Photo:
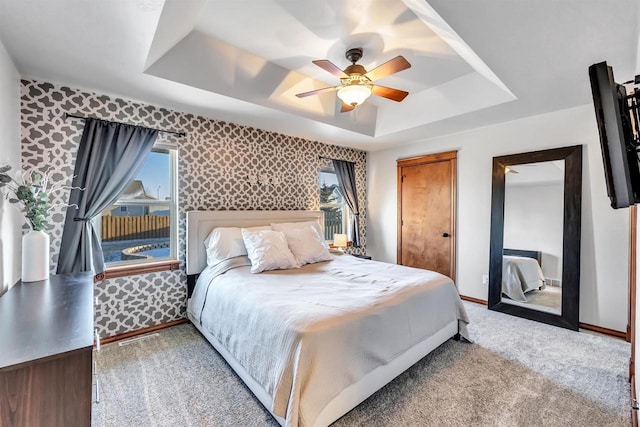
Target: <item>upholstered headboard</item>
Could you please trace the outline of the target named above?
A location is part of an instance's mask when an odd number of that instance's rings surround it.
[[[250,227],[266,225],[273,223],[318,221],[324,231],[324,211],[311,211],[290,210],[286,211],[187,211],[186,256],[186,275],[198,275],[206,266],[206,250],[204,246],[204,241],[212,230],[217,227]]]
[[[537,260],[539,265],[542,266],[542,252],[540,251],[521,250],[515,249],[511,249],[503,248],[503,255],[519,256],[523,257],[532,258]]]

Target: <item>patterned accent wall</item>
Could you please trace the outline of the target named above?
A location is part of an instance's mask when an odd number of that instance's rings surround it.
[[[102,337],[111,336],[184,317],[186,309],[186,277],[183,270],[185,255],[185,212],[191,210],[238,210],[319,209],[318,176],[323,156],[355,162],[360,209],[360,230],[363,246],[353,252],[366,253],[366,152],[298,138],[116,98],[43,82],[23,80],[21,90],[22,166],[52,170],[56,181],[71,183],[77,149],[83,129],[83,120],[65,119],[65,112],[148,127],[186,132],[187,136],[182,138],[164,133],[160,133],[159,140],[171,140],[179,145],[179,254],[182,270],[147,274],[106,280],[96,285],[96,325]],[[51,238],[52,273],[57,264],[66,209],[61,207],[54,210],[48,232]],[[68,199],[68,190],[55,195],[55,203],[64,204]],[[268,186],[255,183],[255,176],[273,180]]]

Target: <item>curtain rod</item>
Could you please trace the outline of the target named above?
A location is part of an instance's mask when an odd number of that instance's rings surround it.
[[[69,113],[65,113],[65,118],[74,118],[84,120],[91,118],[92,119],[99,120],[105,122],[117,124],[126,124],[120,122],[105,120],[92,117],[85,117]],[[143,127],[149,129],[154,130],[165,133],[174,134],[180,137],[186,136],[186,133],[184,132],[173,131],[153,128],[150,128],[145,126],[137,126],[139,127]],[[138,125],[130,125],[132,126],[136,126]]]
[[[347,160],[334,159],[332,158],[319,155],[318,157],[321,161],[322,159],[329,160],[335,160],[344,161],[344,162],[356,164],[356,162],[347,161]]]

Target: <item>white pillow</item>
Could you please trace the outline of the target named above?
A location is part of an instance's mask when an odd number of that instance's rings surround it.
[[[242,235],[251,264],[251,273],[258,273],[269,270],[298,268],[300,267],[290,250],[285,236],[283,232],[269,230],[257,231],[251,231],[246,229],[242,229]]]
[[[288,229],[283,232],[287,240],[289,248],[301,266],[308,264],[331,260],[332,257],[325,246],[324,241],[312,225],[300,228]]]
[[[294,229],[303,228],[311,226],[317,231],[318,235],[322,237],[323,245],[328,248],[327,242],[324,242],[323,234],[323,230],[320,224],[316,221],[306,221],[304,222],[277,223],[271,223],[271,229],[277,231],[293,230]]]
[[[247,256],[247,251],[243,239],[241,228],[237,227],[216,227],[203,242],[206,248],[208,265],[215,265],[227,259],[240,256]],[[246,229],[251,231],[270,230],[270,226],[261,226]]]

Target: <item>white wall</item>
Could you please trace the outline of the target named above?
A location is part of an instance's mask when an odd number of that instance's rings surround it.
[[[482,285],[481,276],[488,273],[489,255],[491,180],[492,157],[496,156],[573,145],[583,144],[583,176],[580,321],[624,332],[627,324],[628,210],[611,210],[607,197],[598,134],[592,105],[585,105],[574,108],[437,138],[393,149],[369,153],[368,170],[368,213],[367,234],[368,252],[374,259],[389,262],[396,262],[396,222],[397,218],[396,159],[458,149],[457,285],[461,294],[487,300],[487,286]]]
[[[17,71],[2,42],[0,40],[0,164],[11,164],[13,173],[20,169],[20,130],[19,113],[20,79]],[[16,206],[9,204],[4,196],[0,200],[0,295],[7,289],[12,286],[20,279],[21,269],[21,242],[23,218]]]
[[[528,185],[509,185],[508,178],[510,174],[507,174],[505,197],[504,222],[504,235],[503,240],[504,248],[538,251],[542,252],[542,270],[546,278],[561,280],[562,264],[563,235],[564,191],[563,182]]]

